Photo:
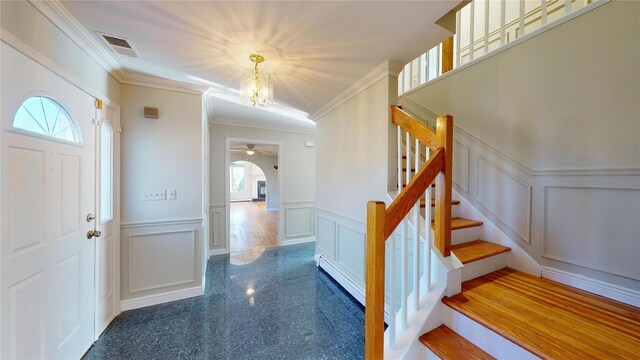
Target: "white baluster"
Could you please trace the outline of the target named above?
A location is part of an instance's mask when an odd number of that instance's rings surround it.
[[[435,67],[434,78],[440,76],[441,74],[441,68],[440,64],[441,54],[441,44],[438,44],[435,49],[435,60],[436,62]]]
[[[401,191],[403,186],[402,185],[402,130],[400,126],[397,126],[397,151],[398,155],[397,155],[398,177],[398,195]]]
[[[519,24],[520,32],[518,38],[519,38],[525,35],[525,2],[524,0],[520,0],[519,3]]]
[[[406,132],[405,139],[405,147],[406,145],[405,151],[406,157],[406,161],[405,165],[407,170],[406,173],[406,184],[408,185],[409,182],[411,178],[411,157],[410,140],[410,136],[409,132]]]
[[[565,0],[565,15],[569,15],[571,12],[571,0]]]
[[[408,217],[406,216],[402,221],[403,233],[402,240],[401,263],[401,325],[401,329],[405,329],[407,325],[408,313],[407,314],[408,284]],[[406,132],[405,136],[406,170],[406,181],[408,185],[411,178],[411,137],[409,132]]]
[[[426,280],[425,288],[427,295],[431,290],[431,241],[432,243],[431,235],[431,209],[432,211],[431,203],[432,199],[431,194],[431,186],[428,186],[425,193],[426,202],[424,222],[425,230],[424,261],[424,275],[423,275]],[[430,150],[427,146],[425,152],[426,159],[430,159]]]
[[[419,224],[420,216],[420,200],[419,198],[415,205],[414,203],[413,224],[413,230],[414,245],[413,249],[414,259],[414,275],[413,280],[414,287],[413,287],[415,306],[415,310],[418,311],[420,303],[420,284],[419,286],[420,278],[420,228]],[[415,168],[417,172],[420,165],[420,143],[417,138],[415,141]]]
[[[408,247],[408,222],[406,216],[402,221],[402,233],[401,256],[401,274],[400,278],[401,284],[401,324],[400,328],[403,330],[406,329],[408,316],[407,311],[408,283],[408,263],[407,259]]]
[[[500,31],[500,44],[501,46],[505,45],[506,41],[506,24],[505,26],[506,20],[506,0],[501,0],[501,10]]]
[[[456,14],[456,32],[455,37],[456,47],[455,62],[455,66],[456,68],[460,66],[461,64],[461,55],[460,50],[461,46],[460,42],[461,34],[461,11],[463,10],[459,10]]]
[[[489,24],[490,8],[490,4],[489,0],[485,0],[485,6],[484,13],[485,11],[484,28],[484,54],[487,54],[489,50]]]
[[[474,41],[475,13],[475,2],[473,1],[468,5],[470,9],[470,16],[469,43],[469,61],[473,60],[474,45]]]
[[[389,334],[389,345],[392,350],[395,346],[396,324],[396,251],[396,238],[397,234],[395,231],[388,240],[390,248],[389,265],[390,280],[389,283],[389,307],[390,311],[389,316],[388,330]]]
[[[547,17],[548,13],[547,4],[547,0],[541,0],[541,26],[545,26],[547,23]]]

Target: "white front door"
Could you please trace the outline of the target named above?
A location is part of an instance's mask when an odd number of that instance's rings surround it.
[[[97,218],[98,228],[101,232],[101,236],[96,241],[96,300],[95,323],[95,340],[103,332],[111,321],[119,312],[119,306],[118,302],[119,296],[118,279],[119,249],[116,212],[117,206],[115,175],[119,168],[119,141],[119,135],[116,130],[119,123],[119,110],[107,104],[103,109],[97,111],[99,121],[97,141],[97,158],[98,162],[97,171]]]
[[[0,249],[1,299],[0,358],[63,358],[68,359],[79,358],[91,345],[94,338],[94,248],[96,239],[87,239],[87,231],[94,229],[94,223],[87,220],[87,214],[95,214],[95,119],[94,99],[4,43],[1,43],[1,119],[2,123],[0,167],[1,175],[1,244]]]

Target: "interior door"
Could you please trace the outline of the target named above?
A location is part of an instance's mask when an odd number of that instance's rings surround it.
[[[115,130],[119,122],[119,111],[109,105],[97,111],[99,122],[97,141],[97,155],[98,163],[96,168],[97,172],[96,197],[98,211],[96,216],[97,226],[102,235],[96,239],[96,286],[95,339],[103,332],[119,311],[118,302],[119,295],[116,271],[118,267],[118,255],[119,251],[116,221],[116,210],[117,204],[115,175],[118,168],[117,138],[118,134]]]
[[[95,213],[95,134],[93,98],[7,45],[1,42],[2,59],[0,92],[2,129],[1,133],[0,180],[1,198],[0,295],[1,299],[0,358],[20,359],[59,358],[79,358],[92,345],[94,329],[94,239],[87,239],[87,230],[93,230],[93,223],[87,221],[87,215]],[[42,115],[33,103],[42,105]]]

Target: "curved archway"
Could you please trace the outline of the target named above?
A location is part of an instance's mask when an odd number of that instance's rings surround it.
[[[278,245],[278,220],[277,205],[279,201],[277,174],[277,156],[253,156],[249,157],[239,154],[231,154],[229,168],[229,200],[230,216],[229,220],[230,238],[230,251],[234,252],[238,251],[262,249]]]

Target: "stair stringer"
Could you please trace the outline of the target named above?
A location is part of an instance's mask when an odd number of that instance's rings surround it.
[[[482,231],[482,239],[505,246],[510,247],[511,251],[506,254],[507,258],[507,266],[514,269],[537,276],[541,276],[542,266],[538,263],[523,249],[500,229],[487,217],[479,210],[475,207],[460,193],[453,189],[453,194],[456,199],[460,201],[458,213],[463,217],[478,220],[483,222]]]

